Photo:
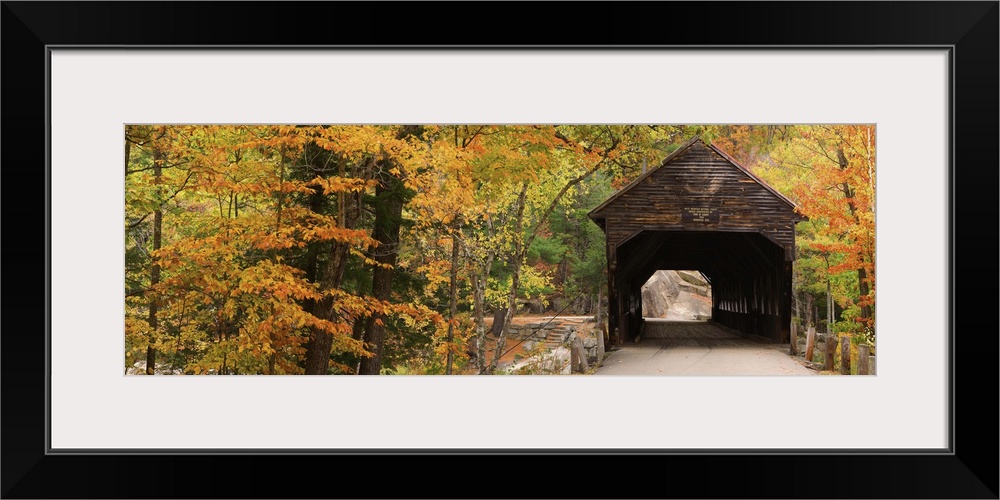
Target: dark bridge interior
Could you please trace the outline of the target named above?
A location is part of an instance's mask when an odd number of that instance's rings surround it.
[[[784,249],[758,233],[731,231],[675,231],[651,230],[642,232],[622,243],[617,250],[617,257],[620,264],[616,270],[617,288],[623,302],[624,323],[623,340],[632,340],[638,333],[642,316],[641,286],[659,269],[688,269],[701,271],[710,282],[712,289],[712,320],[747,334],[763,336],[776,342],[787,342],[789,337],[792,263],[784,260]]]

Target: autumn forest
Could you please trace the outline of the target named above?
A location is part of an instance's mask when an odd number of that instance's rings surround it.
[[[695,135],[715,145],[796,204],[807,220],[797,224],[792,313],[793,323],[850,336],[853,343],[875,346],[875,127],[861,125],[127,125],[124,138],[125,174],[125,368],[149,373],[220,374],[495,374],[512,319],[533,307],[551,315],[604,316],[607,309],[607,266],[604,233],[586,214]]]

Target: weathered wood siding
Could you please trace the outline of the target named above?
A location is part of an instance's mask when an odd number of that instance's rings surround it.
[[[591,215],[594,219],[603,218],[608,244],[614,247],[643,229],[716,231],[758,231],[784,249],[786,260],[794,260],[794,222],[801,219],[789,205],[718,153],[698,140],[603,208]],[[691,208],[717,209],[718,222],[683,222],[682,211]]]

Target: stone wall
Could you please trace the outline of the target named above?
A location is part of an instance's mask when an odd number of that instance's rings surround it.
[[[527,358],[514,363],[510,368],[510,373],[555,373],[568,374],[569,358],[570,353],[569,346],[573,339],[580,338],[587,355],[588,363],[592,364],[599,361],[599,336],[603,333],[592,317],[576,317],[560,318],[551,319],[543,319],[519,325],[511,325],[508,336],[515,341],[523,341],[522,345],[527,351],[539,346],[544,347],[542,354],[537,357]]]

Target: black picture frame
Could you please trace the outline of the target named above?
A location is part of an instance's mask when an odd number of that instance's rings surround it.
[[[491,497],[495,496],[785,498],[998,498],[996,308],[998,184],[998,60],[1000,2],[985,2],[805,2],[481,3],[477,4],[265,2],[2,2],[3,131],[4,203],[7,241],[2,250],[10,269],[29,271],[27,277],[7,275],[2,336],[2,494],[3,498],[190,497]],[[352,455],[223,453],[55,455],[46,452],[48,275],[47,118],[47,47],[170,46],[413,46],[479,46],[704,47],[950,47],[952,80],[951,308],[952,406],[950,453],[919,454],[811,453],[763,454],[721,453],[667,454],[637,453],[495,453],[372,453]],[[497,488],[495,474],[523,477],[551,468],[553,475],[539,490],[505,482],[510,489]],[[455,23],[443,13],[457,10],[469,23]]]

